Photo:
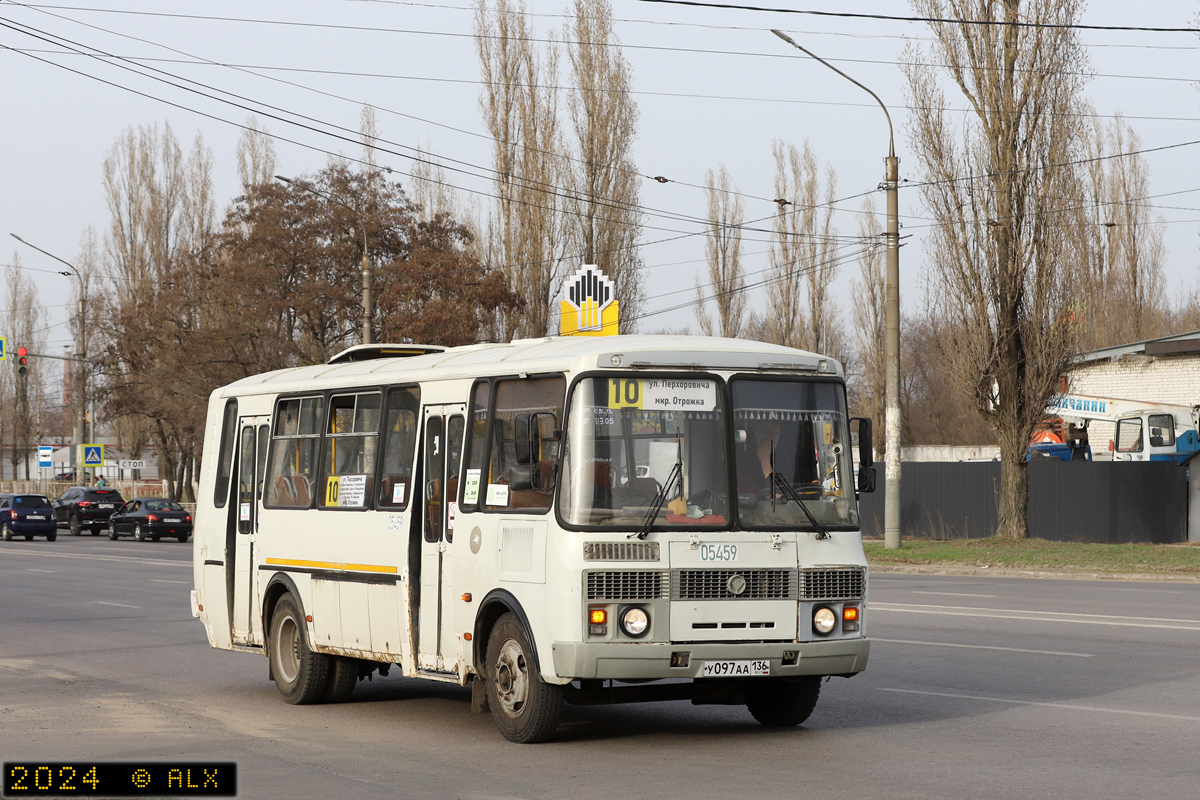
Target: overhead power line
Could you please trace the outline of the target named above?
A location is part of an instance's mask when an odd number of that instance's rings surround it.
[[[1171,27],[1099,25],[1078,23],[1018,22],[972,19],[968,20],[910,15],[896,15],[835,11],[823,11],[709,2],[698,0],[639,0],[639,2],[708,8],[803,15],[822,17],[926,23],[1039,29],[1067,29],[1105,31],[1175,33],[1200,34],[1200,28],[1188,27]]]

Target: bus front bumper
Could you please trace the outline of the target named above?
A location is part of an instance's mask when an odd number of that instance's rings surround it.
[[[552,644],[554,670],[559,679],[605,679],[628,680],[635,679],[702,678],[704,662],[726,661],[769,660],[771,676],[848,675],[865,670],[869,653],[869,640],[859,637],[814,642],[756,643],[586,643],[556,642]],[[686,652],[686,666],[672,667],[672,655]],[[794,663],[783,664],[786,653]]]

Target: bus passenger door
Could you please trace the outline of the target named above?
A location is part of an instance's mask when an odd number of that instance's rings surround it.
[[[458,648],[453,617],[453,560],[449,557],[454,535],[456,504],[465,425],[465,405],[433,406],[425,408],[423,483],[421,518],[421,561],[419,603],[417,610],[417,663],[421,670],[454,674],[458,667]]]
[[[258,520],[262,499],[262,485],[265,472],[266,450],[269,439],[269,417],[243,417],[240,422],[237,462],[238,514],[236,545],[233,555],[234,569],[232,637],[235,644],[250,645],[263,645],[261,624],[256,625],[256,569],[252,558],[257,537]]]

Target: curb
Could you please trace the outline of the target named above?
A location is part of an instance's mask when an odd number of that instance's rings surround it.
[[[895,564],[880,564],[868,562],[871,574],[899,574],[965,576],[1006,578],[1088,580],[1134,582],[1155,582],[1200,583],[1200,575],[1188,575],[1153,573],[1108,573],[1084,570],[1044,570],[982,566],[968,566],[937,564],[919,565]]]

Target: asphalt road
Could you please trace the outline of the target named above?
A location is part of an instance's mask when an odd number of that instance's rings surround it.
[[[830,679],[811,719],[801,728],[783,731],[761,729],[743,708],[672,703],[567,709],[558,742],[522,747],[503,741],[488,716],[470,713],[467,690],[397,676],[360,683],[351,703],[294,708],[281,701],[261,657],[212,650],[189,610],[191,544],[61,536],[57,542],[0,542],[0,759],[174,759],[238,761],[242,798],[612,798],[807,797],[834,798],[1196,798],[1200,789],[1200,585],[882,575],[872,578],[867,625],[874,642],[868,670],[853,679]]]

